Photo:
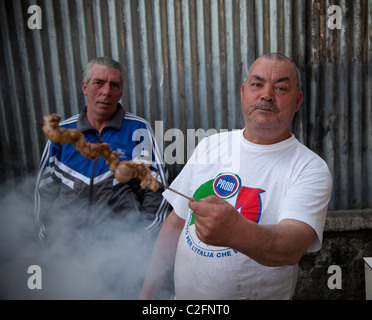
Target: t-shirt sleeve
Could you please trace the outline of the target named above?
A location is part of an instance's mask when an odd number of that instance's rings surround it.
[[[331,195],[332,189],[332,177],[327,165],[320,157],[317,161],[314,161],[303,168],[301,172],[289,189],[285,197],[279,218],[279,222],[286,219],[291,219],[301,221],[311,226],[314,230],[316,234],[313,241],[308,249],[308,252],[315,252],[321,249],[327,210]]]

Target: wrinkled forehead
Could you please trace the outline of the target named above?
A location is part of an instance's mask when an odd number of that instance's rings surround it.
[[[92,71],[91,78],[93,79],[97,78],[102,80],[106,80],[110,79],[110,81],[119,82],[121,82],[121,74],[120,70],[104,65],[98,64],[94,64],[92,67]]]
[[[278,78],[287,78],[291,82],[296,82],[296,71],[294,67],[290,61],[282,60],[270,59],[264,58],[266,57],[261,57],[254,62],[251,68],[249,73],[248,78],[257,77],[267,80],[274,80]]]

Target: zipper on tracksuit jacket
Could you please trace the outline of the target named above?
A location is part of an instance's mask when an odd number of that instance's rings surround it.
[[[93,204],[94,188],[94,177],[96,169],[98,164],[99,159],[98,157],[95,161],[93,169],[91,175],[90,179],[89,194],[89,200],[88,207],[90,210]],[[102,143],[102,139],[101,134],[100,132],[98,138],[99,143]]]

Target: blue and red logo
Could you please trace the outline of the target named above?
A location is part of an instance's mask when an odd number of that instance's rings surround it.
[[[211,195],[215,195],[223,199],[229,199],[228,202],[236,208],[238,214],[240,214],[247,219],[256,223],[259,223],[261,217],[262,207],[261,194],[265,192],[265,190],[257,188],[251,188],[243,186],[240,178],[237,174],[229,173],[221,173],[214,179],[209,180],[200,186],[195,192],[193,196],[197,201]],[[230,248],[210,246],[202,242],[198,237],[196,233],[195,219],[194,214],[190,209],[191,212],[186,223],[185,234],[185,240],[187,244],[195,253],[208,258],[220,258],[229,257],[239,252]]]
[[[242,185],[240,177],[236,174],[230,173],[221,173],[214,179],[208,181],[199,187],[194,193],[193,197],[198,200],[205,198],[211,195],[215,195],[223,199],[229,199],[236,196],[236,199],[229,200],[242,216],[254,222],[259,223],[262,209],[261,194],[265,192],[265,190],[258,188],[251,188],[243,186]],[[190,223],[193,224],[194,220],[192,216]]]
[[[215,178],[215,179],[212,186],[214,193],[219,197],[223,199],[227,199],[233,197],[238,191],[240,189],[241,183],[240,177],[236,175],[231,173],[224,173],[219,175]]]

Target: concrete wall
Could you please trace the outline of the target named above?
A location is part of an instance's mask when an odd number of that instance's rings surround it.
[[[332,212],[328,215],[322,249],[317,253],[306,254],[300,263],[299,278],[294,299],[303,300],[340,300],[363,300],[366,298],[365,293],[365,285],[364,264],[363,257],[372,257],[372,222],[370,209],[365,211],[337,212]],[[329,289],[328,285],[328,281],[334,272],[328,273],[328,268],[333,265],[340,266],[342,273],[342,285],[341,289]]]

